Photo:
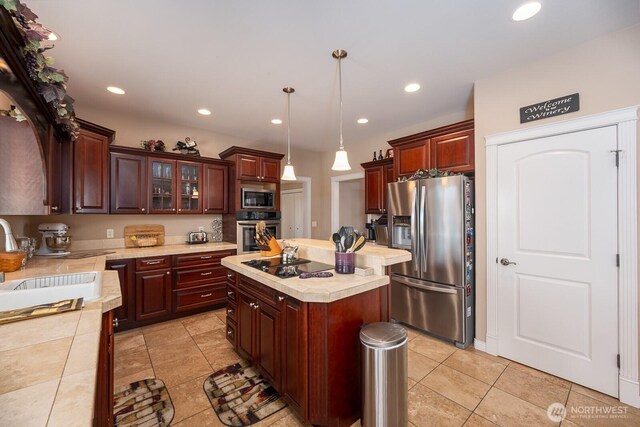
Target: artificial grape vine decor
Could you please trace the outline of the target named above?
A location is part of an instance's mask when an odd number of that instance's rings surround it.
[[[40,94],[55,113],[57,123],[75,139],[78,133],[79,126],[75,119],[73,104],[74,100],[66,93],[68,77],[64,72],[53,67],[54,59],[43,54],[54,46],[44,46],[42,42],[48,40],[51,31],[36,21],[38,16],[18,0],[0,0],[0,6],[9,12],[19,32],[23,37],[25,44],[21,49],[27,67],[27,71],[30,77],[34,82]]]

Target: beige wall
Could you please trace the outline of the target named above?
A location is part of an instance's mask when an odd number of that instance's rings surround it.
[[[339,199],[340,214],[339,217],[339,225],[345,225],[352,226],[361,233],[365,232],[365,227],[366,217],[364,203],[364,179],[355,179],[357,180],[345,181],[340,182]]]
[[[509,70],[475,82],[475,105],[476,219],[476,237],[477,241],[476,258],[477,270],[476,337],[484,342],[486,335],[486,222],[485,160],[484,137],[497,133],[520,129],[525,127],[545,125],[549,123],[640,104],[640,24],[593,40],[527,65]],[[563,116],[541,120],[527,124],[519,124],[519,107],[577,92],[580,94],[580,111]]]

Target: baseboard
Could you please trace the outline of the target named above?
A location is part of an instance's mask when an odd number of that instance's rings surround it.
[[[478,340],[479,339],[474,339],[474,348],[477,350],[484,352],[486,352],[486,342]]]
[[[623,378],[619,378],[619,400],[623,403],[640,409],[640,385],[638,382]]]

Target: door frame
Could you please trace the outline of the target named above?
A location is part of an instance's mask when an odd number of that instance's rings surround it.
[[[640,106],[626,108],[518,130],[496,134],[485,137],[486,166],[485,170],[486,190],[486,225],[487,229],[486,266],[487,270],[486,281],[487,327],[485,343],[478,342],[479,349],[485,348],[488,353],[498,356],[498,268],[496,261],[498,257],[497,248],[498,235],[497,210],[497,188],[498,146],[507,144],[608,126],[617,126],[617,143],[620,150],[618,176],[618,216],[618,250],[620,257],[618,280],[618,348],[620,356],[619,381],[619,401],[640,408],[640,394],[638,352],[638,281],[637,262],[638,258],[637,209],[637,130]]]

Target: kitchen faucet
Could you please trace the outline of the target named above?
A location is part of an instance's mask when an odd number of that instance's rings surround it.
[[[5,247],[4,249],[6,252],[19,250],[12,233],[11,227],[6,220],[0,218],[0,226],[3,228],[5,236]]]

